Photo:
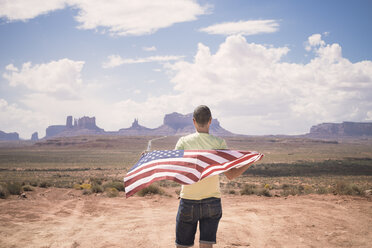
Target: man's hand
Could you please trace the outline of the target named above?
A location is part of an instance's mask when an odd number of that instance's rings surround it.
[[[232,180],[244,173],[252,164],[248,164],[248,165],[243,166],[239,168],[234,168],[229,170],[225,172],[224,173],[229,180]]]

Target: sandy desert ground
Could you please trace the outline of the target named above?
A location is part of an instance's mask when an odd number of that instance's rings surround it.
[[[100,194],[82,195],[82,191],[71,189],[49,188],[38,188],[32,192],[27,192],[27,198],[23,199],[13,196],[5,200],[0,198],[0,247],[97,247],[101,248],[116,247],[140,248],[161,247],[174,247],[174,239],[175,217],[177,210],[178,200],[175,194],[171,197],[155,195],[143,197],[136,196],[126,199],[123,194],[118,197],[110,198]],[[280,197],[240,196],[234,195],[223,195],[223,217],[220,224],[216,247],[232,248],[245,247],[369,247],[372,242],[372,198],[345,196],[323,195],[315,195]]]

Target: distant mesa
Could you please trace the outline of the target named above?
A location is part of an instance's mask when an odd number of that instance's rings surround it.
[[[139,124],[138,118],[135,118],[130,128],[123,128],[117,131],[105,131],[101,128],[97,127],[95,117],[84,117],[73,120],[72,116],[68,116],[66,120],[66,125],[55,125],[49,126],[46,130],[46,134],[45,138],[85,135],[97,135],[101,134],[108,135],[122,135],[128,136],[132,135],[145,136],[164,136],[183,135],[195,132],[192,119],[192,114],[183,115],[175,112],[170,114],[165,115],[163,124],[157,128],[148,128]],[[235,135],[221,127],[217,119],[213,119],[211,124],[210,131],[213,134],[219,136],[230,136]]]
[[[2,131],[0,131],[0,141],[18,141],[19,139],[19,134],[16,132],[10,133],[6,133]]]
[[[74,136],[85,135],[89,135],[104,134],[104,130],[96,126],[96,121],[95,117],[88,117],[84,116],[84,117],[78,119],[74,119],[74,123],[72,116],[68,116],[66,120],[66,125],[55,125],[49,126],[46,130],[46,134],[45,138],[54,137]]]
[[[162,125],[156,128],[148,128],[139,124],[137,117],[129,128],[123,128],[117,131],[106,131],[96,125],[96,118],[86,116],[76,119],[71,116],[67,116],[66,123],[65,125],[52,125],[46,128],[46,136],[42,139],[54,137],[63,137],[89,135],[107,135],[130,136],[176,136],[189,134],[195,132],[195,130],[192,119],[193,117],[192,113],[184,115],[176,112],[169,114],[165,114]],[[309,133],[304,135],[305,137],[314,138],[328,138],[367,137],[372,136],[372,122],[345,122],[341,123],[323,123],[318,125],[312,126]],[[210,128],[210,133],[217,136],[234,136],[237,135],[223,128],[217,119],[213,119]],[[19,140],[19,136],[17,132],[11,133],[6,133],[0,130],[0,141],[15,141]],[[31,141],[35,141],[39,140],[38,133],[36,132],[32,134]]]
[[[194,128],[192,119],[193,117],[192,113],[184,115],[175,112],[170,114],[165,115],[162,125],[157,128],[152,129],[144,127],[138,124],[138,119],[135,119],[131,127],[127,129],[123,129],[119,130],[119,135],[144,135],[165,136],[184,135],[189,134],[195,132],[195,128]],[[221,127],[217,119],[213,119],[211,125],[210,130],[211,134],[219,136],[233,136],[234,134],[228,131]]]
[[[38,132],[34,132],[31,137],[31,141],[38,141],[39,140],[38,136]]]
[[[355,137],[372,136],[372,122],[345,122],[341,123],[324,123],[316,125],[311,127],[310,132],[307,136],[316,138],[320,138],[343,137]]]

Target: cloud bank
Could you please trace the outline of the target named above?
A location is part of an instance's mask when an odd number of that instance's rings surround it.
[[[248,20],[250,21],[228,22],[212,25],[201,29],[198,31],[209,33],[207,34],[230,35],[235,35],[239,34],[244,35],[253,35],[263,33],[272,33],[278,31],[279,23],[275,20]]]
[[[80,10],[75,18],[79,24],[77,28],[89,30],[95,30],[99,29],[112,35],[122,36],[126,36],[130,35],[134,36],[151,34],[162,28],[168,27],[178,23],[192,21],[196,20],[198,16],[203,15],[208,13],[210,6],[202,6],[192,0],[173,0],[170,2],[166,0],[143,0],[139,1],[125,0],[114,0],[110,1],[100,0],[50,0],[46,1],[38,0],[20,0],[4,1],[0,1],[0,17],[6,18],[10,21],[25,21],[50,12],[60,9],[64,9],[68,6]]]
[[[80,72],[85,62],[66,59],[38,65],[24,64],[20,69],[11,64],[6,67],[6,72],[3,76],[15,87],[26,87],[30,92],[25,94],[21,102],[23,106],[9,104],[5,99],[0,100],[0,106],[3,114],[1,126],[10,131],[24,130],[21,136],[28,137],[34,131],[44,131],[47,123],[52,124],[64,123],[64,118],[71,114],[78,117],[85,115],[96,116],[99,126],[107,130],[117,130],[124,127],[128,127],[134,118],[139,118],[141,125],[156,127],[162,123],[164,114],[176,111],[184,114],[192,112],[194,107],[200,104],[205,104],[211,107],[213,115],[220,120],[222,126],[235,133],[250,134],[300,134],[308,132],[311,126],[323,122],[360,121],[372,121],[372,61],[351,62],[342,56],[342,48],[338,43],[328,44],[317,34],[310,36],[305,45],[313,52],[313,59],[305,64],[283,62],[282,58],[291,51],[286,47],[273,47],[250,43],[241,35],[228,36],[213,54],[207,45],[199,43],[193,61],[180,61],[162,64],[173,87],[172,93],[155,97],[151,95],[139,102],[135,97],[114,102],[108,102],[101,98],[99,90],[90,90],[89,85],[80,82]],[[44,72],[44,71],[57,71],[55,75],[70,75],[60,80],[52,76],[50,82],[43,81]],[[79,92],[79,98],[61,99],[57,92]],[[36,126],[25,129],[23,125],[29,119],[35,120]],[[46,119],[53,122],[45,122]]]
[[[46,64],[40,64],[32,66],[31,62],[24,63],[21,69],[19,69],[12,64],[6,65],[6,72],[2,76],[9,81],[10,86],[16,87],[21,85],[33,91],[55,95],[58,95],[65,98],[75,97],[78,89],[82,85],[81,75],[81,71],[84,65],[84,61],[74,61],[67,59],[62,59],[58,61],[52,61]]]
[[[309,37],[309,43],[316,56],[307,64],[285,63],[280,59],[290,51],[287,47],[273,48],[247,42],[241,35],[227,37],[215,54],[211,54],[210,49],[200,43],[193,63],[179,62],[174,64],[172,69],[177,72],[171,81],[175,84],[174,89],[181,93],[179,97],[193,99],[193,102],[204,102],[214,108],[227,127],[240,133],[258,134],[285,133],[290,134],[303,133],[309,130],[310,126],[321,122],[330,121],[340,122],[345,120],[354,121],[364,121],[369,119],[369,114],[372,104],[372,61],[364,61],[353,63],[342,57],[342,50],[339,44],[326,44],[319,35]]]
[[[161,63],[180,60],[184,58],[184,56],[176,56],[172,55],[166,56],[153,56],[141,58],[133,59],[132,58],[124,59],[119,55],[109,55],[107,61],[106,61],[102,63],[102,67],[106,69],[116,67],[125,64],[134,64],[145,63],[156,62]]]

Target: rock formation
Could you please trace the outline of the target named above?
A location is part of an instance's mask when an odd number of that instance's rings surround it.
[[[121,135],[152,135],[156,136],[161,135],[167,136],[178,135],[184,135],[189,134],[195,132],[195,128],[194,128],[192,119],[193,115],[192,113],[184,115],[175,112],[170,114],[165,115],[163,123],[160,127],[152,129],[147,128],[142,126],[138,124],[138,120],[135,119],[131,127],[126,129],[120,129],[118,133]],[[219,123],[217,119],[213,119],[210,128],[210,133],[219,136],[230,136],[234,135],[234,134],[222,128]]]
[[[66,125],[55,125],[49,126],[46,130],[46,134],[45,138],[47,138],[55,136],[71,136],[84,135],[103,134],[104,130],[100,128],[96,125],[96,121],[95,117],[88,117],[84,116],[84,117],[78,119],[74,119],[74,124],[72,124],[72,116],[68,116],[66,120]]]
[[[140,125],[138,119],[134,119],[131,127],[121,129],[118,131],[114,131],[106,132],[97,126],[95,117],[84,117],[77,119],[73,119],[72,116],[68,116],[66,120],[66,125],[55,125],[49,126],[46,130],[46,134],[45,138],[69,136],[88,135],[95,135],[99,134],[110,135],[120,135],[159,136],[186,135],[195,132],[192,119],[193,115],[191,114],[183,115],[175,112],[170,114],[165,115],[163,123],[160,127],[151,129]],[[231,136],[235,135],[221,127],[217,119],[213,119],[210,128],[210,133],[219,136]]]
[[[19,134],[15,132],[11,133],[6,133],[2,131],[0,131],[0,140],[3,141],[15,141],[19,140]]]
[[[39,140],[38,136],[38,132],[34,132],[31,137],[31,141],[38,141]]]
[[[372,136],[372,122],[345,122],[341,123],[324,123],[317,125],[311,127],[310,132],[307,136],[314,137],[320,137],[318,138],[325,137],[355,137],[368,136]]]
[[[146,135],[152,135],[153,131],[153,129],[147,128],[139,124],[138,119],[134,119],[133,123],[132,123],[131,127],[127,128],[120,129],[117,133],[112,132],[112,134],[123,135],[141,135],[139,136]]]

